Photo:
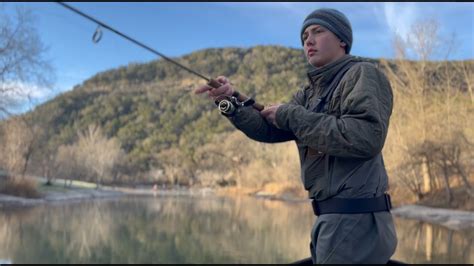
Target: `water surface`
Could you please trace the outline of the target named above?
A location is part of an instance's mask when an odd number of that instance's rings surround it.
[[[236,198],[184,196],[128,197],[113,199],[72,203],[51,204],[19,209],[0,209],[0,261],[16,263],[232,263],[289,263],[309,256],[309,235],[314,219],[309,203],[295,203],[257,199],[248,197]],[[473,230],[454,231],[438,226],[412,220],[396,218],[396,225],[399,242],[394,259],[412,263],[474,263]]]

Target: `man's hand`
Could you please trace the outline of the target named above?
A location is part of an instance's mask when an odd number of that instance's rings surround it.
[[[227,77],[223,76],[219,76],[219,77],[215,79],[220,83],[222,84],[222,86],[218,88],[214,88],[207,85],[200,86],[200,87],[195,90],[195,94],[201,94],[207,92],[208,92],[208,96],[214,100],[215,101],[218,97],[223,96],[230,96],[234,93],[234,89]]]
[[[274,125],[278,128],[278,126],[276,122],[276,113],[278,109],[282,104],[273,104],[266,107],[265,108],[265,109],[260,112],[261,114],[266,120]]]

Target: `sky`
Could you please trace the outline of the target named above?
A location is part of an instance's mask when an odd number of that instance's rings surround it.
[[[170,57],[179,57],[205,48],[239,47],[246,48],[258,45],[276,45],[301,49],[300,28],[305,17],[313,10],[323,7],[335,8],[346,14],[352,25],[354,38],[351,54],[361,56],[375,58],[394,58],[393,37],[395,32],[406,37],[413,23],[433,18],[440,24],[439,33],[441,45],[451,43],[453,49],[441,48],[433,59],[444,59],[449,49],[449,60],[474,59],[474,3],[415,3],[376,3],[350,2],[336,3],[306,2],[302,3],[268,2],[234,2],[190,3],[142,2],[138,3],[124,2],[71,2],[70,5],[96,18],[164,54]],[[44,54],[55,70],[55,82],[52,90],[34,90],[35,104],[51,98],[60,93],[71,89],[99,72],[134,63],[143,63],[156,60],[157,56],[105,29],[99,43],[92,43],[92,37],[96,29],[97,25],[53,2],[39,3],[25,3],[8,2],[0,4],[10,13],[18,6],[26,7],[32,11],[36,19],[35,25],[42,42],[49,50]]]

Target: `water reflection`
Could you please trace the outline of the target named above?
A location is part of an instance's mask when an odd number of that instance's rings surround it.
[[[217,198],[182,197],[138,197],[110,200],[93,201],[61,205],[48,205],[27,209],[14,210],[2,209],[0,213],[0,258],[15,263],[285,263],[308,257],[309,234],[314,218],[309,204],[261,200],[249,198]],[[399,244],[394,258],[413,263],[433,262],[438,263],[473,263],[473,233],[469,231],[461,232],[449,230],[416,221],[397,219],[396,222]]]
[[[473,230],[454,231],[441,226],[434,225],[414,220],[396,219],[395,221],[399,243],[394,258],[412,263],[468,263],[472,264],[474,261],[474,246],[473,244],[474,234]]]

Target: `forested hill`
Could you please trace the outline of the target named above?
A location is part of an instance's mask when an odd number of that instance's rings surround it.
[[[152,165],[160,164],[153,157],[161,151],[179,145],[180,149],[192,150],[208,141],[217,133],[234,130],[229,122],[222,118],[213,104],[203,95],[194,95],[191,90],[206,82],[164,60],[156,60],[145,64],[133,64],[97,74],[82,84],[35,109],[33,113],[34,121],[47,126],[49,132],[46,141],[52,151],[60,145],[73,143],[77,138],[77,133],[84,130],[91,124],[100,125],[107,137],[117,137],[128,158],[130,164],[136,172],[148,171]],[[250,95],[254,95],[262,103],[280,102],[288,99],[295,90],[306,82],[305,77],[307,66],[302,50],[273,46],[260,47],[246,49],[234,48],[201,50],[178,59],[179,62],[205,75],[212,77],[219,75],[227,75],[239,90]]]
[[[28,172],[43,176],[125,183],[147,183],[216,186],[236,185],[257,188],[273,182],[280,184],[299,182],[299,168],[295,145],[289,142],[281,145],[265,145],[249,140],[220,115],[214,104],[204,95],[194,95],[193,90],[206,82],[162,59],[143,64],[133,64],[98,74],[73,89],[38,107],[22,117],[28,122],[33,137],[23,136],[23,143],[33,143],[32,149],[24,149],[19,158],[30,159]],[[467,181],[472,171],[472,150],[468,141],[473,135],[472,127],[473,79],[474,60],[440,62],[370,59],[378,63],[389,79],[394,93],[394,104],[389,131],[384,148],[384,157],[394,188],[399,188],[398,194],[403,198],[408,191],[419,198],[428,191],[442,188],[448,178],[453,185],[464,183],[466,187],[470,187]],[[259,46],[246,49],[237,48],[209,49],[197,51],[176,60],[209,77],[228,76],[238,90],[252,96],[264,104],[287,102],[295,91],[306,84],[308,67],[302,50],[273,46]],[[5,139],[15,138],[14,122],[4,126]],[[462,181],[455,181],[454,177],[462,177]],[[19,134],[30,131],[18,130]],[[447,157],[452,163],[446,164]]]

